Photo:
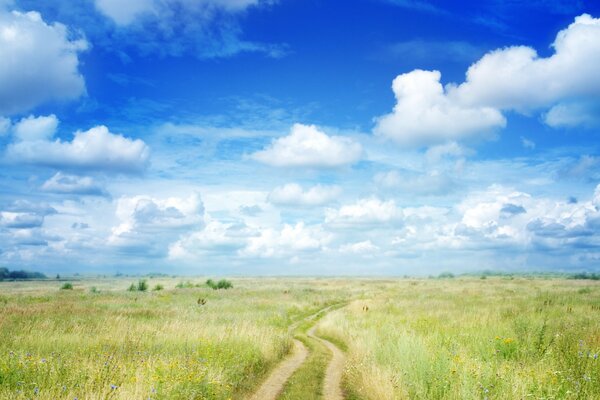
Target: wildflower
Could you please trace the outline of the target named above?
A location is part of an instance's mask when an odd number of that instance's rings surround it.
[[[114,390],[118,388],[118,386],[113,384],[110,385],[111,390]]]
[[[36,396],[39,392],[39,388],[35,387],[37,388],[34,388],[34,394],[36,394]]]
[[[44,358],[42,358],[40,362],[42,363],[46,363],[48,361]]]

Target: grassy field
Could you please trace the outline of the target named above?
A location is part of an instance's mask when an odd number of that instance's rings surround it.
[[[356,301],[349,306],[325,317],[317,330],[321,335],[345,346],[349,358],[345,378],[345,385],[350,399],[600,399],[600,286],[598,282],[565,280],[519,279],[496,279],[405,280],[382,285],[380,292],[368,301]]]
[[[243,399],[253,392],[264,378],[289,353],[294,334],[313,350],[305,364],[291,377],[281,397],[287,399],[317,398],[324,367],[330,358],[326,348],[303,335],[311,325],[302,319],[329,305],[347,302],[347,306],[333,309],[317,321],[317,334],[335,343],[348,354],[343,385],[348,399],[600,399],[600,282],[582,280],[485,278],[369,280],[363,279],[233,279],[234,289],[214,290],[202,285],[204,279],[190,279],[190,284],[180,285],[180,279],[149,279],[147,292],[126,291],[136,279],[75,280],[73,290],[60,290],[61,282],[2,282],[0,286],[0,399]],[[317,396],[303,394],[303,388],[313,388]],[[158,283],[164,290],[151,291]]]
[[[268,371],[289,352],[292,336],[287,327],[294,321],[348,295],[352,288],[317,280],[235,280],[233,290],[214,290],[205,287],[175,288],[179,281],[172,279],[149,280],[150,289],[160,283],[165,289],[160,291],[130,292],[126,290],[133,280],[120,279],[74,282],[74,290],[60,290],[60,282],[38,282],[0,283],[0,398],[84,399],[237,399],[252,391]],[[205,299],[205,305],[198,304],[199,299]],[[204,282],[197,278],[192,284]]]

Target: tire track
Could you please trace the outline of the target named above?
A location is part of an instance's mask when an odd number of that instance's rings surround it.
[[[329,341],[318,336],[315,333],[317,325],[314,325],[307,333],[308,336],[320,342],[328,348],[332,352],[332,357],[327,367],[324,381],[323,392],[324,400],[343,400],[344,397],[341,385],[343,372],[345,364],[345,355],[339,348]]]
[[[276,400],[279,395],[282,391],[287,381],[293,374],[304,362],[308,355],[308,351],[306,347],[301,341],[294,339],[294,348],[291,356],[289,356],[278,365],[271,373],[267,379],[263,382],[259,388],[248,400]],[[289,331],[291,332],[297,329],[303,322],[313,320],[337,305],[335,304],[326,307],[296,322],[290,326]],[[315,340],[323,340],[319,338]]]

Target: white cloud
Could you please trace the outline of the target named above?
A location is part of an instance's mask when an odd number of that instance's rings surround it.
[[[51,139],[56,132],[59,122],[55,115],[35,117],[31,115],[31,116],[21,119],[14,127],[14,134],[16,139],[20,141],[47,140]]]
[[[140,172],[146,167],[149,159],[149,149],[141,139],[132,140],[118,134],[113,134],[104,126],[98,126],[86,131],[80,131],[76,132],[72,141],[51,140],[21,140],[8,146],[7,153],[10,159],[14,161],[60,168],[73,168],[94,169],[118,172]],[[45,136],[49,131],[40,128],[35,134],[29,131],[29,135],[21,136],[20,139],[30,138],[36,139],[36,135]],[[33,124],[32,120],[27,124]]]
[[[421,173],[406,171],[401,172],[394,170],[377,173],[374,177],[374,181],[378,186],[391,192],[397,193],[399,192],[412,195],[446,195],[456,189],[457,185],[450,176],[445,173],[435,170],[429,172]]]
[[[49,179],[41,186],[41,190],[48,192],[66,194],[96,195],[101,196],[106,195],[106,193],[102,187],[94,181],[93,177],[70,175],[60,172],[58,172]]]
[[[0,114],[8,115],[26,111],[48,101],[74,99],[85,93],[85,82],[78,70],[78,53],[88,48],[85,39],[70,40],[67,28],[60,23],[46,24],[38,12],[5,12],[0,9],[0,80]]]
[[[327,209],[325,221],[328,224],[341,226],[359,224],[374,224],[392,222],[397,222],[401,221],[403,215],[402,210],[398,208],[393,200],[383,201],[376,198],[370,198],[366,199],[359,199],[356,203],[342,206],[338,209]]]
[[[250,7],[273,3],[273,0],[130,0],[126,1],[116,0],[94,0],[97,10],[115,23],[110,32],[111,39],[115,39],[116,43],[129,51],[133,48],[137,48],[141,54],[157,53],[162,55],[177,56],[188,54],[201,58],[227,57],[242,52],[260,52],[272,57],[280,57],[286,54],[286,46],[241,40],[242,30],[237,21],[238,16]]]
[[[473,153],[473,151],[455,142],[450,142],[443,144],[433,146],[427,149],[425,156],[428,161],[432,163],[437,163],[442,159],[446,157],[456,157],[454,158],[464,157]]]
[[[306,252],[314,252],[323,250],[332,239],[332,235],[326,232],[319,226],[306,226],[302,221],[294,225],[286,224],[279,230],[271,228],[262,229],[259,236],[249,238],[248,244],[240,253],[245,256],[274,257],[290,255]]]
[[[206,9],[215,8],[222,9],[231,12],[241,11],[252,5],[258,4],[261,0],[129,0],[125,2],[121,0],[95,0],[95,4],[98,10],[111,19],[118,25],[128,25],[134,22],[137,18],[150,15],[155,17],[167,14],[174,9],[181,8],[185,9],[187,13]]]
[[[118,225],[114,226],[108,241],[110,245],[134,251],[147,251],[151,254],[166,254],[170,244],[178,240],[181,235],[190,230],[196,230],[204,226],[204,206],[198,194],[193,194],[187,198],[171,197],[164,199],[160,199],[144,195],[129,197],[123,197],[117,200],[116,215],[119,221]]]
[[[581,126],[591,128],[600,125],[600,102],[594,103],[593,101],[581,102],[563,102],[552,107],[543,117],[544,122],[548,125],[554,128],[563,127],[572,127]]]
[[[600,63],[600,20],[584,14],[575,19],[567,28],[558,33],[552,46],[555,51],[550,57],[540,58],[534,49],[524,46],[515,46],[496,50],[487,54],[468,69],[465,82],[456,87],[450,87],[449,91],[460,103],[475,106],[487,106],[505,110],[514,110],[525,113],[540,109],[554,108],[546,115],[546,122],[552,126],[577,124],[587,121],[590,116],[583,117],[578,115],[581,111],[581,106],[572,104],[573,99],[583,100],[587,99],[597,103],[600,90],[597,68]]]
[[[298,206],[316,206],[328,203],[336,199],[342,191],[338,186],[327,186],[317,185],[304,190],[299,184],[291,183],[283,186],[275,188],[269,195],[268,200],[272,203],[277,205]]]
[[[354,243],[350,243],[340,246],[339,250],[343,253],[362,254],[371,253],[376,251],[380,249],[370,241],[370,240],[363,241]]]
[[[362,154],[362,148],[360,144],[347,137],[337,136],[329,136],[313,125],[294,124],[289,135],[274,140],[268,148],[252,154],[252,158],[266,164],[278,167],[301,167],[330,168],[351,164],[359,160]]]
[[[431,71],[416,70],[397,76],[394,80],[392,86],[397,102],[392,113],[376,118],[375,134],[388,138],[403,146],[419,146],[437,144],[482,134],[494,129],[504,127],[507,122],[498,110],[490,107],[476,106],[463,106],[448,96],[440,82],[441,75],[439,71]]]
[[[20,212],[2,211],[0,214],[0,226],[8,228],[24,229],[29,228],[38,227],[42,226],[44,220],[44,216],[39,214],[28,212]]]
[[[110,17],[117,25],[127,25],[133,22],[138,17],[144,14],[156,12],[155,6],[156,2],[155,0],[130,0],[126,1],[116,0],[95,0],[95,4],[99,11],[108,17]]]
[[[524,148],[531,150],[535,149],[536,145],[537,144],[533,141],[522,136],[521,139],[521,143]]]
[[[216,254],[237,252],[246,246],[249,238],[258,236],[258,230],[249,227],[243,223],[226,223],[216,220],[210,220],[202,230],[194,232],[180,239],[169,247],[169,257],[173,259],[181,259],[192,258],[212,253]]]

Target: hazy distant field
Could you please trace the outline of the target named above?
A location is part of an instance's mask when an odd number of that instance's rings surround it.
[[[249,396],[289,352],[294,334],[301,335],[302,325],[290,332],[288,327],[329,304],[340,305],[317,321],[317,333],[331,340],[346,352],[347,360],[343,377],[344,391],[348,399],[483,399],[530,398],[535,399],[600,398],[600,283],[592,281],[494,278],[394,280],[324,279],[232,279],[234,289],[216,291],[206,287],[176,288],[181,279],[150,279],[148,292],[130,292],[125,289],[137,279],[124,279],[75,281],[73,290],[60,290],[61,282],[36,282],[0,283],[0,393],[1,399],[242,399]],[[298,369],[281,398],[319,398],[321,373],[329,354],[307,342],[315,357],[307,359],[313,371]],[[204,283],[204,278],[189,279],[193,285]],[[165,290],[151,291],[156,284],[162,284]],[[303,387],[315,392],[301,395]],[[313,322],[305,321],[304,330]]]

